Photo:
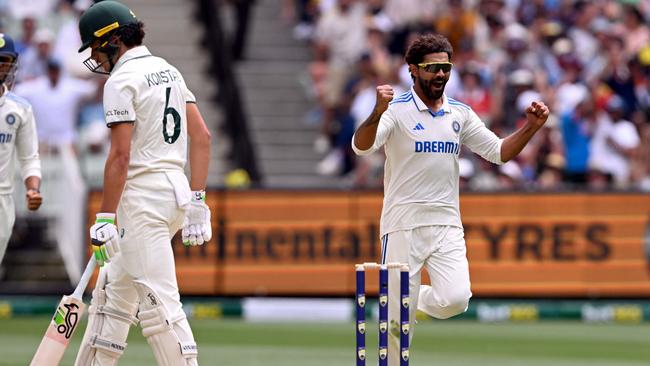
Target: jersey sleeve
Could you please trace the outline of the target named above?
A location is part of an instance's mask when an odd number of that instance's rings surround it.
[[[27,108],[22,116],[22,120],[17,132],[16,147],[17,157],[20,165],[22,181],[32,176],[41,177],[41,165],[38,150],[38,141],[35,122],[31,108]]]
[[[183,83],[183,88],[184,96],[186,103],[196,103],[196,98],[194,94],[192,92],[187,86],[184,80]]]
[[[176,69],[174,69],[176,74],[180,76],[182,89],[183,97],[186,103],[196,103],[196,98],[192,91],[189,89],[184,78],[180,72]]]
[[[357,147],[354,143],[354,136],[352,139],[352,148],[356,154],[361,156],[370,154],[380,149],[387,141],[396,125],[396,121],[394,117],[391,109],[390,108],[384,112],[380,118],[378,126],[374,143],[370,148],[366,150],[362,150]]]
[[[104,87],[104,92],[103,101],[106,124],[110,127],[113,123],[135,122],[136,119],[134,101],[136,96],[136,88],[130,83],[128,74],[120,74],[112,77],[107,81]]]
[[[469,110],[461,136],[461,143],[471,149],[471,150],[490,162],[500,165],[504,163],[501,159],[501,147],[503,140],[499,138],[496,134],[487,128],[483,122],[473,110]]]

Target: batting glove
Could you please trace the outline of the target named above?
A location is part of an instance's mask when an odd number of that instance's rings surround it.
[[[211,222],[211,214],[209,208],[205,202],[205,191],[193,191],[189,208],[187,209],[182,230],[182,241],[185,246],[192,245],[202,245],[210,240],[212,235]]]
[[[100,267],[112,260],[120,251],[119,244],[119,237],[117,228],[115,224],[115,214],[111,213],[97,213],[95,224],[90,229],[90,234],[93,251],[97,263]]]

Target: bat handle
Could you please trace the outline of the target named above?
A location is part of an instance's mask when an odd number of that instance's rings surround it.
[[[73,298],[82,299],[85,290],[87,286],[94,271],[96,262],[93,254],[88,262],[79,282],[72,295]]]

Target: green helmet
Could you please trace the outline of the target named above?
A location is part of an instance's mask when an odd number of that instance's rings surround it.
[[[134,13],[126,6],[116,1],[110,0],[106,0],[94,4],[83,13],[79,21],[79,30],[81,37],[82,45],[78,52],[82,52],[87,48],[97,39],[101,38],[110,32],[125,25],[139,22]]]

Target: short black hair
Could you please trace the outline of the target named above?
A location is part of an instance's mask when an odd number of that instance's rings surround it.
[[[142,45],[145,34],[144,29],[144,25],[140,20],[136,23],[127,24],[119,28],[116,33],[125,46],[130,47],[138,46]]]
[[[406,53],[405,59],[407,64],[417,64],[422,62],[427,54],[445,52],[448,56],[450,62],[453,54],[453,49],[448,39],[443,35],[431,33],[427,33],[420,36],[410,45]]]

